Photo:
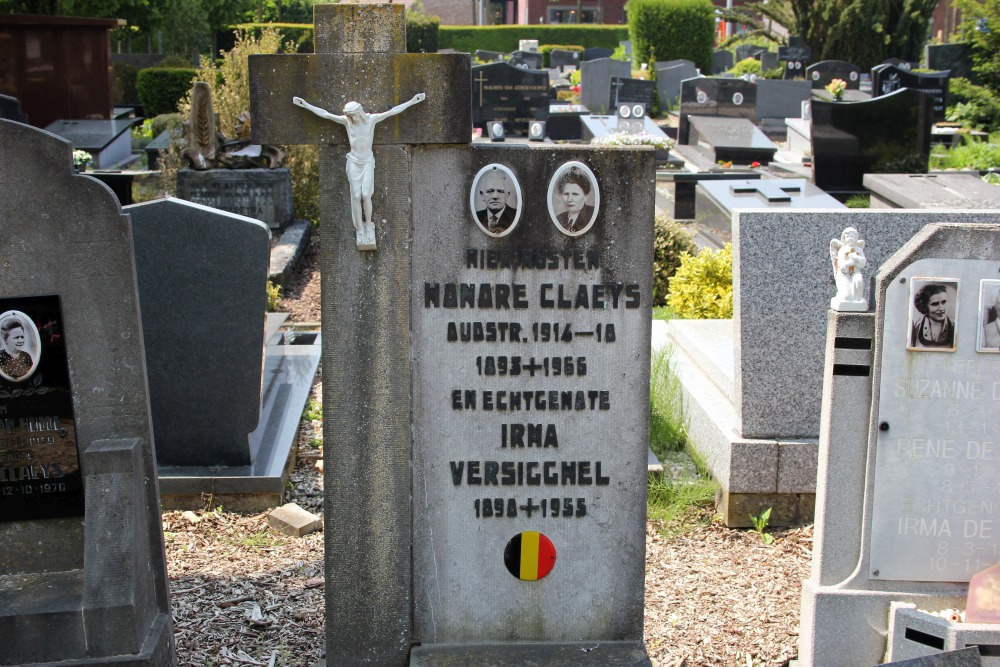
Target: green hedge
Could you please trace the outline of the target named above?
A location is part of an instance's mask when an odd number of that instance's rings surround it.
[[[632,43],[635,62],[648,62],[651,52],[657,61],[688,59],[703,71],[711,71],[715,24],[714,19],[715,9],[710,0],[628,0],[629,33]]]
[[[176,112],[178,102],[191,88],[196,72],[195,68],[149,68],[138,71],[136,84],[139,100],[143,107],[146,118],[162,114]]]
[[[406,34],[407,52],[412,53],[436,53],[438,49],[439,18],[435,16],[416,16],[408,14],[406,18]]]
[[[476,27],[470,26],[441,26],[439,30],[439,48],[471,53],[478,49],[508,53],[518,49],[520,39],[537,39],[540,46],[544,44],[576,44],[594,47],[616,48],[620,41],[628,39],[628,30],[627,26],[591,24],[573,24],[571,25],[505,25]]]

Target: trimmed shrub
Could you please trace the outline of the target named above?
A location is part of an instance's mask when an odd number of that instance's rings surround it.
[[[711,71],[712,53],[715,35],[715,9],[710,0],[629,0],[627,5],[629,37],[633,46],[633,57],[637,63],[647,62],[652,54],[659,61],[686,59],[693,61],[702,71]]]
[[[154,66],[158,68],[189,68],[193,66],[193,63],[187,58],[181,55],[173,54],[165,57]]]
[[[179,101],[190,92],[196,71],[194,68],[161,68],[157,67],[140,70],[137,75],[136,85],[139,101],[142,105],[146,116],[150,117],[177,111]]]
[[[730,319],[733,314],[732,259],[732,245],[728,243],[716,253],[705,247],[698,255],[684,254],[681,259],[681,264],[671,281],[667,305],[673,309],[679,318],[690,319]]]
[[[436,53],[438,49],[438,34],[440,21],[439,17],[407,12],[406,17],[406,44],[408,53]]]
[[[750,57],[736,63],[729,71],[739,78],[745,74],[760,74],[762,70],[760,61],[754,58]]]
[[[667,297],[670,291],[670,281],[681,264],[681,259],[684,254],[690,255],[698,250],[688,229],[665,214],[656,215],[654,229],[654,259],[653,306],[664,306],[667,302]]]
[[[478,49],[508,53],[517,50],[521,39],[537,39],[540,44],[579,44],[588,47],[605,47],[611,49],[617,48],[619,42],[628,39],[628,30],[626,26],[591,24],[577,24],[555,25],[545,24],[541,25],[440,26],[438,39],[440,49],[451,49],[461,52],[473,53]]]

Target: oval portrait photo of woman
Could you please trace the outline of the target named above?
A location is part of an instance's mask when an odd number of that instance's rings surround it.
[[[502,165],[493,163],[481,168],[474,178],[470,194],[470,205],[474,220],[483,232],[492,237],[502,237],[511,233],[518,223],[521,213],[521,190],[516,178],[510,169]]]
[[[579,236],[589,231],[596,219],[600,204],[600,194],[596,179],[592,171],[582,163],[573,161],[563,164],[555,173],[550,181],[547,198],[550,217],[559,231],[570,236]]]
[[[30,317],[20,311],[11,310],[0,314],[0,342],[3,346],[0,350],[0,377],[13,382],[20,382],[28,379],[38,366],[41,349],[39,332]]]

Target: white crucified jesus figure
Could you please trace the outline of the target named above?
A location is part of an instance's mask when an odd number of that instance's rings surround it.
[[[374,175],[375,163],[373,149],[375,126],[380,121],[397,114],[425,99],[425,93],[418,93],[411,99],[381,113],[367,113],[359,102],[349,101],[343,109],[344,115],[337,115],[309,103],[299,97],[292,97],[293,104],[304,108],[322,118],[331,120],[345,126],[348,135],[350,150],[347,156],[346,171],[350,185],[352,221],[356,231],[357,247],[362,250],[376,250],[375,228],[372,213],[371,197],[374,190]]]

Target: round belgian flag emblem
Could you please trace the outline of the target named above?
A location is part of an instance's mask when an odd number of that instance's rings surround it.
[[[524,581],[536,581],[545,577],[552,569],[556,560],[556,554],[554,546],[550,539],[543,534],[535,531],[526,531],[516,535],[507,543],[504,553],[505,566],[512,575]]]

